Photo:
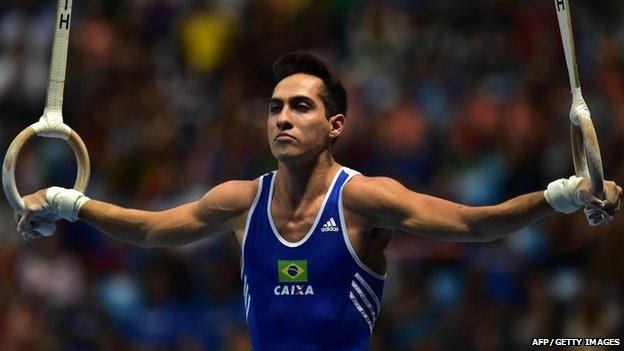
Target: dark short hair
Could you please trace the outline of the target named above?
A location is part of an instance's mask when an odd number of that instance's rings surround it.
[[[324,82],[319,92],[321,99],[324,102],[327,118],[339,114],[346,115],[347,109],[347,94],[342,84],[333,73],[325,62],[313,53],[306,51],[293,51],[278,58],[273,64],[273,73],[277,83],[287,77],[298,73],[302,73],[312,75],[319,78]]]

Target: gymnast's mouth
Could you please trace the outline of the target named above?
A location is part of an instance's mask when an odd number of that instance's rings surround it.
[[[296,140],[296,138],[291,135],[287,133],[281,132],[276,136],[274,140],[276,141],[281,140]]]

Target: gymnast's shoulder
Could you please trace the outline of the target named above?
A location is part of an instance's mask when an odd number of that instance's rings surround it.
[[[345,184],[342,194],[342,201],[343,207],[347,210],[366,215],[380,214],[386,212],[389,208],[394,207],[397,203],[405,200],[406,196],[409,196],[411,192],[399,182],[389,177],[371,177],[362,175],[358,175]]]
[[[258,191],[259,183],[258,179],[252,180],[229,180],[214,187],[203,196],[199,203],[204,209],[208,208],[225,212],[239,212],[246,211],[250,208],[256,197]]]

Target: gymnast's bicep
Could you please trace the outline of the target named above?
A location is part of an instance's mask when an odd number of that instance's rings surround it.
[[[257,181],[228,181],[213,188],[198,201],[179,206],[168,210],[158,212],[151,222],[148,237],[151,244],[157,246],[166,246],[183,244],[195,241],[214,234],[240,231],[240,227],[244,226],[245,216],[250,207],[256,192],[258,185]]]
[[[352,211],[358,212],[370,218],[370,227],[393,229],[443,240],[464,240],[470,231],[466,219],[466,211],[467,207],[453,202],[431,196],[418,193],[406,188],[396,180],[384,177],[355,177],[345,189],[345,207],[348,202]]]

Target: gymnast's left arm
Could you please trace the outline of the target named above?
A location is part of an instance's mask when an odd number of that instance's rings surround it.
[[[345,206],[350,205],[350,210],[372,218],[374,227],[395,229],[441,240],[470,242],[491,241],[511,234],[534,222],[538,221],[558,212],[571,214],[583,206],[596,209],[596,214],[605,216],[601,222],[607,221],[618,209],[623,190],[612,181],[605,181],[605,200],[598,199],[590,192],[590,183],[586,178],[574,177],[567,179],[560,179],[551,183],[546,191],[540,191],[519,196],[499,204],[490,206],[468,206],[411,191],[396,181],[389,178],[379,177],[355,177],[345,189]]]

